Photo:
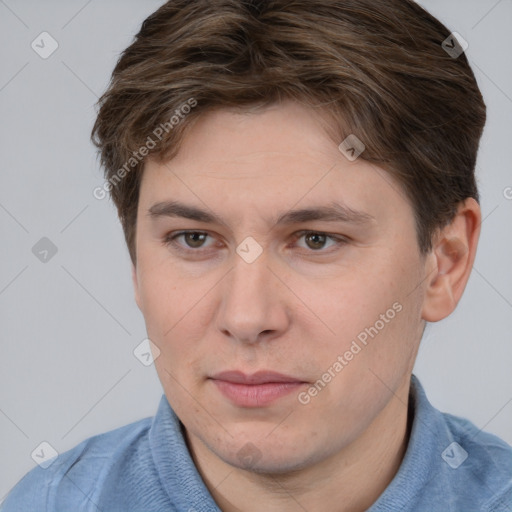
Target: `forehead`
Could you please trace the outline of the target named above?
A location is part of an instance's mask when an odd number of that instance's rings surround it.
[[[252,113],[241,113],[228,110],[216,110],[201,117],[186,131],[177,156],[164,163],[148,159],[142,180],[140,201],[148,211],[155,204],[173,200],[217,210],[231,210],[236,217],[248,211],[277,220],[279,213],[269,215],[270,211],[284,212],[293,208],[341,203],[347,208],[375,218],[382,217],[386,211],[391,215],[413,214],[399,186],[386,171],[360,158],[352,162],[339,150],[338,145],[326,131],[327,121],[315,112],[292,101]]]
[[[243,111],[232,109],[216,109],[205,113],[196,120],[184,138],[178,157],[191,159],[200,152],[214,155],[218,158],[223,152],[230,161],[237,158],[246,159],[251,154],[254,158],[260,153],[288,156],[292,153],[308,158],[318,159],[318,152],[331,153],[339,143],[330,134],[334,125],[321,111],[306,107],[292,100],[286,100],[281,103],[254,110]],[[200,141],[204,145],[200,147],[196,146]]]

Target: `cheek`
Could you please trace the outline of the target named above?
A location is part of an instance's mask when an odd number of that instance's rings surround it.
[[[200,356],[199,346],[206,337],[206,331],[211,323],[212,301],[214,294],[212,288],[216,281],[206,278],[185,278],[167,264],[154,265],[142,263],[139,275],[143,276],[139,283],[139,290],[141,301],[141,309],[145,320],[148,337],[158,346],[161,351],[160,363],[177,375],[193,374],[193,369],[197,367],[197,361]]]
[[[194,298],[199,292],[193,288],[198,286],[197,282],[191,281],[187,283],[182,279],[169,261],[160,262],[150,255],[146,258],[142,257],[139,261],[139,293],[141,301],[141,306],[146,322],[150,321],[152,327],[157,327],[165,332],[169,329],[191,308]]]
[[[370,266],[361,266],[357,268],[352,268],[313,288],[310,283],[304,284],[300,293],[323,322],[328,325],[337,339],[345,339],[354,337],[362,329],[379,319],[379,315],[386,312],[398,298],[399,293],[392,278],[385,270]]]
[[[421,320],[421,289],[417,286],[419,282],[418,263],[413,254],[397,251],[387,258],[383,257],[370,261],[363,262],[322,285],[311,288],[309,295],[305,294],[308,289],[304,284],[301,292],[306,303],[310,304],[322,322],[330,328],[331,336],[317,336],[315,351],[319,361],[327,368],[335,362],[337,357],[346,353],[351,366],[366,369],[371,365],[378,367],[391,363],[395,366],[406,366],[410,360],[415,345],[421,336],[419,331]]]

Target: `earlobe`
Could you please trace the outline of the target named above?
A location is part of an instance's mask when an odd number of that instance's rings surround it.
[[[431,322],[439,321],[449,315],[455,308],[458,301],[458,292],[467,262],[468,247],[458,238],[452,237],[453,238],[441,240],[434,250],[435,265],[431,277],[427,280],[428,284],[426,294],[426,300],[424,308],[424,319]]]
[[[422,314],[423,319],[430,322],[435,322],[443,319],[453,312],[461,297],[470,275],[474,260],[480,231],[481,216],[479,204],[473,199],[468,199],[460,207],[456,216],[451,223],[440,232],[431,254],[429,256],[430,266]]]

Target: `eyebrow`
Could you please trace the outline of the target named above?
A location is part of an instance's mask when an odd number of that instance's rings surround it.
[[[339,203],[331,202],[331,204],[319,206],[293,210],[281,214],[273,223],[273,225],[285,225],[302,223],[310,221],[322,221],[339,222],[359,224],[367,224],[376,220],[375,217],[365,212],[355,210]],[[227,227],[226,222],[213,212],[201,208],[176,201],[170,200],[157,203],[150,207],[147,214],[152,218],[167,217],[179,217],[206,223],[216,223]]]

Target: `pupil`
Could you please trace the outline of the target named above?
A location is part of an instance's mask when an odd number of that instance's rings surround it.
[[[200,247],[201,245],[204,241],[204,237],[205,235],[201,233],[187,233],[187,243],[193,247]]]
[[[315,249],[322,248],[325,242],[325,235],[315,233],[313,234],[309,234],[306,236],[306,240],[309,246],[309,242],[309,241],[313,241],[313,246],[310,246],[310,247]]]

